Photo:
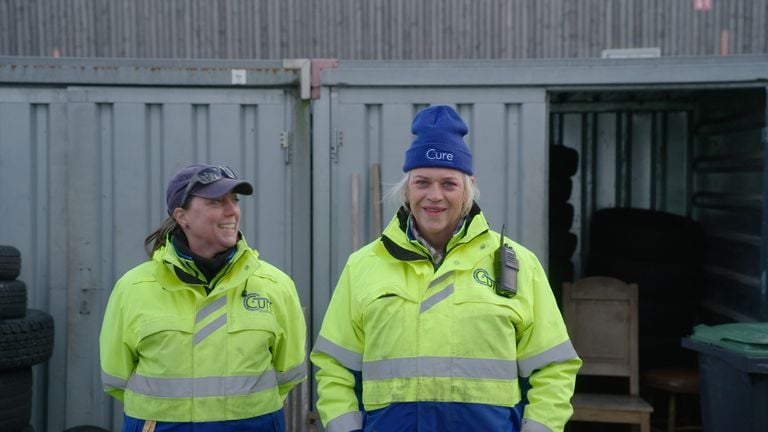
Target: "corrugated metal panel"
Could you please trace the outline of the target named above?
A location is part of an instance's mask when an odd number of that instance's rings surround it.
[[[97,341],[105,304],[115,280],[127,270],[146,259],[141,240],[165,218],[165,183],[172,173],[192,160],[228,164],[255,186],[255,196],[243,199],[241,227],[251,246],[259,249],[262,257],[294,276],[303,304],[309,305],[309,219],[309,213],[296,210],[309,208],[308,105],[299,103],[293,88],[280,87],[283,75],[271,73],[276,86],[269,88],[216,88],[79,86],[38,89],[33,83],[23,87],[0,86],[0,231],[0,244],[11,244],[21,249],[23,260],[22,278],[29,285],[30,307],[46,310],[54,316],[56,327],[54,356],[48,364],[36,367],[33,424],[37,430],[63,430],[66,425],[95,424],[112,427],[121,423],[121,409],[104,394],[100,384]],[[69,81],[69,69],[48,69],[47,84]],[[178,85],[193,84],[209,77],[197,64],[200,75]],[[148,77],[134,77],[137,82],[151,81],[157,70],[144,72]],[[290,148],[282,148],[286,138]]]
[[[505,222],[507,235],[519,241],[546,261],[546,201],[540,198],[546,195],[546,103],[544,90],[503,87],[485,88],[446,85],[436,88],[407,87],[377,89],[366,87],[328,87],[316,109],[314,151],[314,205],[313,212],[314,252],[313,285],[314,331],[317,332],[332,290],[349,254],[380,235],[374,228],[373,164],[380,164],[383,193],[401,179],[404,154],[413,138],[410,129],[411,120],[418,110],[430,104],[453,104],[467,122],[470,131],[466,139],[472,151],[481,196],[479,202],[492,227],[498,231]],[[397,203],[384,201],[380,215],[383,228],[397,211]]]
[[[696,139],[692,148],[693,165],[692,200],[694,215],[706,228],[710,252],[703,267],[708,283],[703,286],[702,295],[706,306],[721,314],[740,320],[765,320],[768,315],[765,287],[765,257],[763,250],[767,233],[763,232],[765,221],[765,165],[766,127],[766,96],[764,91],[718,92],[703,98],[695,131]]]
[[[0,55],[51,56],[56,52],[65,57],[217,58],[265,59],[334,57],[344,59],[474,59],[599,57],[603,49],[650,47],[660,47],[664,56],[719,55],[722,42],[728,54],[756,54],[768,52],[768,37],[765,23],[768,18],[768,0],[713,0],[711,11],[694,10],[694,1],[628,0],[425,0],[417,2],[404,0],[245,0],[213,1],[207,0],[127,1],[117,0],[60,2],[56,0],[0,0]]]
[[[0,179],[0,244],[14,245],[21,251],[22,269],[19,279],[25,282],[28,290],[28,308],[45,310],[55,317],[55,348],[51,364],[57,363],[63,367],[50,368],[45,365],[34,366],[33,418],[44,419],[48,382],[64,383],[66,356],[65,344],[67,329],[67,268],[66,255],[68,234],[65,224],[67,186],[65,165],[61,161],[66,159],[66,147],[59,137],[66,136],[66,98],[63,91],[55,89],[43,89],[31,90],[1,88],[0,93]],[[51,386],[51,396],[63,401],[65,397],[65,385]]]

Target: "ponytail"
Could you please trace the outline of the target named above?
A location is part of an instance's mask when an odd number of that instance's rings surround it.
[[[157,229],[147,236],[144,241],[145,250],[150,258],[165,242],[168,235],[179,226],[172,216],[168,216],[160,225]]]

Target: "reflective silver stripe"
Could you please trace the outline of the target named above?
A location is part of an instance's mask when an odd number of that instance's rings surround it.
[[[421,304],[420,313],[423,313],[429,309],[436,304],[450,296],[454,291],[454,287],[452,283],[440,291],[436,293],[427,299]]]
[[[193,344],[195,345],[214,332],[225,325],[227,321],[227,315],[225,314],[220,316],[213,321],[208,324],[198,331],[194,336],[193,340]]]
[[[428,287],[429,288],[431,288],[439,284],[449,277],[455,272],[453,271],[449,271],[437,279],[431,281]]]
[[[389,359],[367,362],[363,363],[363,380],[370,380],[400,378],[427,377],[447,377],[485,379],[512,380],[517,379],[517,365],[516,361],[488,359],[439,357],[418,357],[414,358]]]
[[[195,324],[196,324],[202,321],[207,317],[219,309],[225,306],[227,301],[226,295],[208,305],[202,309],[197,313],[196,318]]]
[[[550,428],[540,423],[533,420],[528,419],[524,419],[522,425],[521,432],[553,432]]]
[[[319,335],[313,350],[315,352],[322,352],[332,357],[343,366],[349,369],[356,371],[362,370],[362,354],[349,350],[337,345]]]
[[[362,412],[358,411],[344,414],[333,419],[329,422],[325,429],[326,432],[347,432],[362,429],[363,425],[362,416]]]
[[[518,360],[518,365],[521,376],[526,377],[530,376],[534,371],[550,364],[572,359],[577,358],[577,354],[572,345],[570,340],[568,340],[550,349],[524,360]]]
[[[210,397],[238,395],[249,395],[261,391],[276,387],[277,383],[276,375],[274,370],[270,370],[258,375],[219,377],[189,378],[170,378],[148,377],[137,374],[132,375],[128,382],[127,389],[142,395],[158,397]]]
[[[277,380],[279,384],[283,384],[292,382],[300,380],[306,377],[306,363],[303,363],[287,371],[277,374]]]
[[[117,377],[109,374],[102,370],[101,373],[101,378],[104,390],[112,389],[113,388],[122,390],[126,389],[127,381]]]

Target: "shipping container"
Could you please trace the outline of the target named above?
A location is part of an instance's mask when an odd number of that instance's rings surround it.
[[[667,314],[671,307],[697,322],[768,321],[766,186],[768,55],[686,58],[483,61],[199,61],[0,58],[0,244],[16,245],[24,255],[21,278],[28,282],[31,307],[51,312],[56,324],[54,355],[48,363],[35,367],[33,422],[36,430],[58,431],[84,423],[113,428],[120,424],[120,408],[101,392],[96,340],[106,299],[116,278],[144,258],[141,240],[163,217],[163,184],[174,170],[193,159],[230,163],[257,187],[256,195],[242,204],[248,241],[296,280],[303,305],[309,307],[310,340],[315,337],[338,275],[350,251],[376,238],[395,211],[394,204],[378,198],[400,178],[404,151],[411,144],[410,121],[419,108],[436,103],[453,104],[467,121],[483,209],[495,230],[505,223],[508,235],[534,251],[546,267],[556,294],[562,282],[592,273],[595,244],[619,245],[626,254],[653,258],[627,268],[681,282],[674,286],[640,284],[641,297],[646,294],[646,341],[662,343],[655,332],[666,326],[685,332],[687,323]],[[627,220],[596,224],[608,209],[631,209]],[[698,248],[674,249],[673,239],[701,241]],[[646,365],[664,360],[661,350],[647,348]],[[606,232],[619,232],[614,242],[602,242]]]

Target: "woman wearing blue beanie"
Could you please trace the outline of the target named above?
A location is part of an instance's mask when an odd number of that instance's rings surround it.
[[[572,411],[570,401],[581,362],[573,348],[543,268],[532,251],[490,229],[476,201],[477,191],[472,165],[472,156],[464,140],[469,128],[450,106],[433,106],[420,111],[412,122],[413,143],[405,153],[404,177],[391,191],[403,204],[380,238],[351,254],[336,287],[310,359],[317,366],[318,410],[326,431],[454,431],[561,432]]]

